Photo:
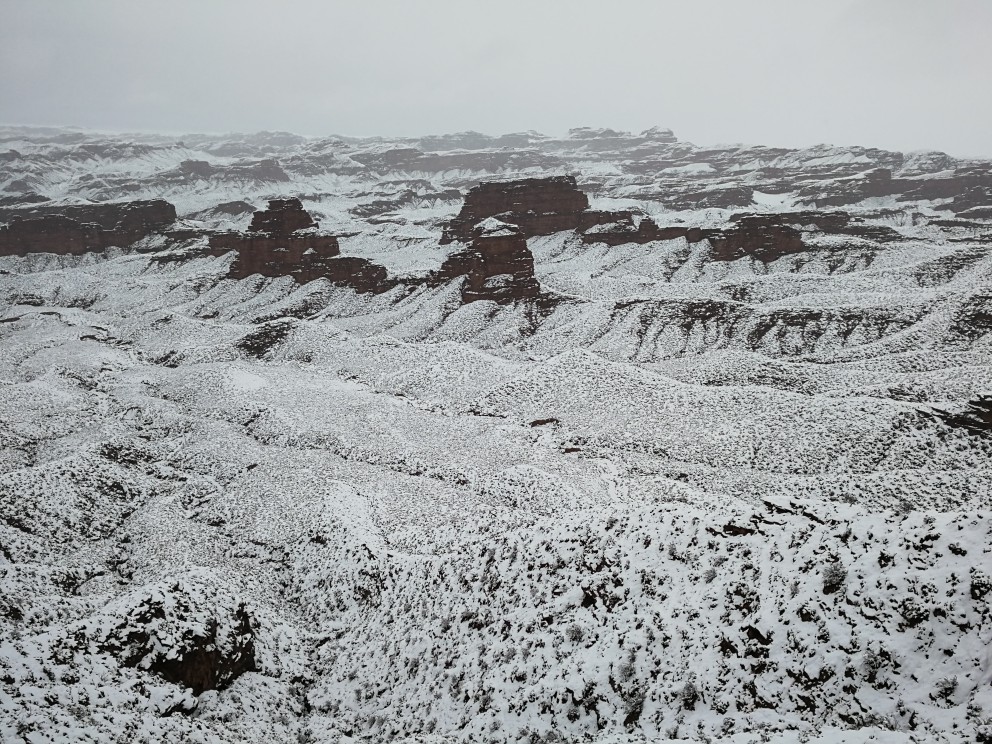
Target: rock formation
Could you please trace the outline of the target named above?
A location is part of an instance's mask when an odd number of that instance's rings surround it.
[[[10,224],[0,229],[0,255],[23,255],[40,252],[68,255],[79,255],[87,252],[104,250],[110,246],[126,247],[151,234],[165,229],[176,220],[175,206],[163,200],[81,205],[45,206],[0,211],[0,219],[8,219]]]
[[[423,152],[415,148],[402,147],[383,151],[378,149],[354,154],[350,160],[381,175],[393,172],[418,173],[442,173],[450,171],[471,171],[492,172],[538,168],[549,170],[560,168],[563,164],[559,158],[533,150],[505,150],[474,152],[445,152],[439,153]]]
[[[272,159],[265,159],[255,162],[241,162],[223,166],[216,166],[207,161],[195,160],[182,161],[177,170],[166,176],[172,180],[189,181],[204,180],[274,182],[288,182],[290,178],[277,161]]]
[[[302,284],[324,277],[334,283],[350,286],[360,292],[381,292],[393,286],[387,279],[386,269],[367,260],[354,257],[341,257],[337,236],[316,233],[317,224],[296,198],[269,200],[268,209],[255,212],[248,233],[228,232],[212,234],[209,240],[210,251],[216,255],[232,251],[237,251],[237,258],[232,265],[229,274],[230,278],[239,279],[256,274],[268,277],[290,276]]]
[[[898,234],[889,227],[865,224],[854,220],[847,213],[839,211],[826,212],[803,211],[765,214],[742,213],[731,216],[732,227],[726,228],[706,228],[682,226],[659,226],[651,219],[644,216],[637,225],[631,212],[601,212],[601,223],[584,230],[582,238],[585,243],[603,243],[613,246],[630,243],[641,244],[662,240],[685,238],[689,244],[709,240],[713,248],[710,258],[717,261],[732,261],[747,256],[766,262],[808,250],[802,239],[803,228],[831,234],[871,240],[882,243],[900,239]]]
[[[297,231],[318,227],[318,224],[303,207],[298,198],[269,200],[268,210],[255,211],[249,230],[255,232],[283,235]]]
[[[583,243],[603,243],[614,246],[631,243],[643,244],[655,241],[685,238],[691,243],[698,242],[716,231],[705,231],[699,228],[682,226],[660,227],[650,218],[644,217],[636,224],[633,213],[628,211],[605,212],[586,212],[589,223],[581,226]]]
[[[188,217],[201,220],[206,219],[228,219],[239,218],[246,215],[252,214],[257,211],[255,207],[247,201],[240,200],[226,202],[220,203],[213,207],[199,211],[188,216]]]
[[[440,281],[446,281],[464,274],[466,278],[462,288],[462,301],[468,303],[478,300],[488,300],[503,304],[509,304],[517,301],[537,299],[541,294],[541,288],[534,272],[534,259],[523,234],[516,226],[489,217],[474,227],[470,248],[450,256],[436,278]]]
[[[583,214],[589,207],[588,197],[578,188],[574,176],[557,176],[546,178],[531,178],[514,181],[481,183],[469,191],[459,215],[450,221],[442,238],[442,244],[458,240],[472,240],[474,227],[483,220],[492,217],[516,226],[526,238],[579,228],[583,221]]]
[[[107,607],[102,615],[84,626],[62,643],[57,653],[69,655],[94,646],[117,657],[123,666],[144,669],[191,690],[195,696],[207,690],[224,689],[242,674],[256,670],[255,633],[249,608],[224,586],[219,586],[207,576],[195,572],[173,582],[159,582],[126,595]]]

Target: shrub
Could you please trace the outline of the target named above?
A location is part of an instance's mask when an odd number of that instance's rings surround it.
[[[823,590],[824,594],[830,594],[836,592],[842,588],[846,580],[847,572],[839,561],[828,565],[823,572]]]
[[[958,686],[958,681],[956,676],[954,677],[946,677],[939,680],[936,684],[935,693],[930,697],[935,700],[941,700],[949,702]]]
[[[679,700],[683,708],[689,710],[694,710],[695,706],[699,699],[699,693],[693,681],[689,680],[685,684],[679,693]]]

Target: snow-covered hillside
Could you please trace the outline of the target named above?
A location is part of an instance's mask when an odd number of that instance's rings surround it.
[[[730,742],[992,742],[992,165],[928,153],[906,155],[861,148],[697,148],[658,128],[638,135],[586,128],[557,139],[532,132],[493,139],[475,132],[397,141],[299,137],[287,134],[137,138],[6,127],[0,135],[0,374],[0,742],[642,742],[672,739]]]

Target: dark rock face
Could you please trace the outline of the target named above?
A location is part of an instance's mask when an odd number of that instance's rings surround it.
[[[508,182],[488,182],[480,184],[469,191],[459,215],[448,224],[441,243],[472,239],[474,226],[491,216],[516,226],[526,238],[579,228],[589,204],[587,196],[579,189],[574,176],[557,176],[548,178],[534,178]]]
[[[992,184],[984,186],[973,186],[956,196],[947,207],[961,216],[974,216],[977,209],[977,215],[987,219],[992,217]]]
[[[207,690],[223,689],[243,673],[256,670],[254,643],[254,636],[246,609],[243,604],[236,610],[229,646],[229,652],[225,652],[223,640],[218,638],[218,630],[216,626],[209,627],[205,635],[193,637],[186,652],[176,658],[160,658],[153,661],[148,668],[170,682],[188,687],[197,695]]]
[[[281,318],[271,321],[262,323],[236,343],[236,347],[248,354],[257,358],[263,358],[274,348],[280,345],[290,334],[294,327],[294,318]]]
[[[295,198],[279,199],[269,201],[268,209],[255,212],[249,230],[253,232],[261,232],[280,235],[285,235],[295,231],[318,227],[318,225],[304,208],[299,199]]]
[[[976,436],[987,436],[992,435],[992,395],[981,395],[953,409],[938,410],[937,415],[948,425],[957,428],[962,428]]]
[[[462,192],[456,189],[432,190],[427,183],[427,188],[408,188],[391,198],[374,200],[352,208],[348,211],[357,217],[374,218],[412,204],[418,203],[461,200]],[[370,222],[377,221],[370,218]]]
[[[240,279],[256,274],[268,277],[290,276],[302,284],[324,277],[335,284],[349,286],[360,292],[384,292],[396,284],[388,280],[388,273],[385,268],[361,258],[340,256],[340,249],[337,237],[313,232],[318,225],[297,198],[270,200],[268,209],[255,212],[248,233],[229,232],[213,234],[209,239],[210,252],[217,255],[236,250],[237,257],[229,272],[229,278]]]
[[[992,172],[982,167],[963,167],[946,176],[894,178],[889,168],[879,168],[867,171],[851,178],[839,179],[829,183],[817,183],[800,188],[797,193],[804,202],[813,203],[820,207],[850,204],[872,197],[897,196],[899,201],[951,199],[950,207],[954,212],[988,203],[988,196],[992,191]]]
[[[40,207],[0,211],[0,219],[9,219],[10,223],[0,230],[0,255],[23,255],[40,252],[68,255],[78,255],[92,251],[101,251],[112,246],[125,247],[172,224],[176,219],[175,206],[163,200]]]
[[[474,152],[444,152],[440,153],[424,152],[415,148],[397,148],[392,150],[357,153],[351,156],[354,161],[379,174],[394,172],[415,173],[438,173],[455,170],[490,173],[506,170],[518,170],[536,167],[550,169],[561,167],[561,159],[533,150],[505,150]]]
[[[181,163],[176,171],[166,174],[166,180],[194,181],[203,180],[274,182],[288,182],[290,178],[277,161],[272,159],[265,159],[255,162],[242,162],[220,167],[213,165],[206,161],[187,160]]]
[[[244,278],[253,274],[273,277],[286,275],[293,276],[303,283],[323,275],[319,269],[326,260],[338,256],[339,250],[337,238],[329,235],[254,235],[250,233],[231,233],[213,234],[209,240],[210,248],[217,252],[237,251],[238,257],[230,271],[231,278]]]
[[[24,182],[11,182],[3,191],[15,192],[7,196],[0,196],[0,208],[9,207],[20,207],[26,205],[43,203],[49,200],[47,198],[30,190],[30,186]]]
[[[796,227],[812,227],[826,233],[867,239],[879,242],[887,242],[899,239],[899,235],[890,228],[856,223],[845,212],[816,212],[815,211],[771,214],[739,214],[730,218],[737,224],[729,230],[713,231],[706,235],[714,249],[712,259],[729,261],[748,256],[767,263],[788,255],[802,253],[808,250],[802,240],[802,231]]]
[[[992,189],[988,194],[984,196],[985,204],[981,206],[974,206],[963,210],[958,213],[958,217],[971,220],[992,220]]]
[[[463,302],[468,303],[478,300],[488,300],[503,304],[509,304],[517,301],[538,299],[542,290],[534,272],[534,259],[523,234],[516,230],[503,229],[489,235],[483,230],[478,231],[465,255],[458,260],[467,275],[462,291]]]
[[[731,261],[747,256],[767,263],[787,255],[805,252],[806,247],[801,238],[801,232],[786,223],[786,219],[776,215],[742,215],[736,220],[737,226],[718,235],[707,235],[713,248],[713,260]]]
[[[192,179],[210,179],[214,174],[216,169],[208,161],[200,161],[188,160],[182,162],[179,166],[179,171],[184,177]]]
[[[685,238],[691,243],[698,242],[717,231],[678,226],[660,227],[652,220],[644,217],[639,224],[635,224],[633,212],[589,212],[585,214],[586,220],[580,228],[583,232],[582,239],[585,243],[604,243],[610,246],[615,246],[630,243],[643,244],[655,241]]]
[[[741,208],[746,207],[752,203],[754,195],[754,189],[743,187],[733,186],[702,191],[692,191],[679,198],[671,200],[671,206],[681,209],[716,208]]]
[[[87,252],[103,250],[106,246],[104,231],[94,224],[83,224],[63,216],[53,216],[13,221],[9,226],[0,229],[0,255],[24,255],[41,252],[68,255],[80,255]]]
[[[600,212],[601,224],[587,228],[582,237],[584,243],[603,243],[613,246],[629,243],[643,244],[654,241],[684,238],[691,244],[708,239],[713,247],[711,259],[718,261],[731,261],[747,256],[766,262],[808,250],[802,239],[802,231],[795,226],[814,228],[824,233],[869,239],[878,242],[889,242],[899,239],[899,234],[888,227],[863,224],[855,221],[845,212],[802,211],[787,213],[759,214],[742,213],[732,216],[733,227],[725,229],[672,226],[660,227],[652,219],[644,218],[636,225],[630,212]]]
[[[224,202],[210,208],[188,215],[195,219],[226,218],[236,218],[248,214],[252,214],[257,211],[253,205],[243,200]]]

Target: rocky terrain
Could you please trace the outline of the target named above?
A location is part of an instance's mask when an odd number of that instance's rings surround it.
[[[528,132],[493,137],[473,132],[406,139],[307,138],[286,133],[216,136],[105,135],[74,130],[0,127],[0,742],[247,742],[639,742],[675,739],[736,742],[992,742],[992,162],[855,147],[697,147],[664,130],[575,129],[563,138]]]

